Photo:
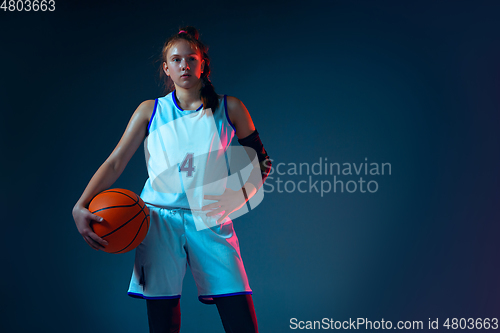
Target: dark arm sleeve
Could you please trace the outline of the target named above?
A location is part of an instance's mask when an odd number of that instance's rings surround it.
[[[252,174],[255,172],[260,172],[261,177],[262,181],[257,184],[250,180],[257,178],[258,177],[250,177],[249,180],[256,188],[258,190],[262,186],[271,170],[272,164],[270,159],[265,149],[264,148],[258,133],[257,129],[248,136],[242,139],[237,139],[240,145],[252,148],[255,151],[250,151],[249,154],[250,160],[253,160],[256,151],[260,167],[260,171],[256,169],[252,170]]]

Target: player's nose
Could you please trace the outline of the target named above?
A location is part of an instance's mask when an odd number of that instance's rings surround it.
[[[184,59],[182,59],[181,62],[181,66],[184,70],[185,67],[185,69],[189,69],[189,65],[187,61]]]

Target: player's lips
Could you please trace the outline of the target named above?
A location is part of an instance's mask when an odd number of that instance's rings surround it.
[[[187,74],[183,74],[185,75],[181,75],[181,77],[188,77],[192,75]]]

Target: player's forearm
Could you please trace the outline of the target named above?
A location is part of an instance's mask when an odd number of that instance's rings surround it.
[[[269,175],[272,163],[266,153],[266,159],[262,159],[262,161],[258,166],[254,166],[252,170],[248,179],[243,187],[245,189],[244,196],[246,193],[246,199],[248,200],[256,194],[260,189],[263,185],[268,175]]]
[[[255,187],[256,192],[262,187],[265,180],[271,171],[272,163],[267,152],[264,148],[258,132],[255,128],[253,133],[243,139],[238,139],[239,144],[250,148],[252,149],[245,149],[245,150],[249,157],[250,161],[254,161],[255,155],[256,153],[258,160],[258,166],[255,164],[248,179],[247,184],[250,183]],[[252,197],[249,194],[248,198]]]
[[[256,189],[255,185],[249,182],[246,182],[244,186],[242,188],[243,195],[245,196],[246,201],[247,201],[257,193],[257,189]]]
[[[89,204],[93,197],[104,190],[108,189],[119,177],[122,171],[115,169],[113,165],[106,160],[96,172],[88,184],[82,195],[75,205],[75,207],[80,206],[87,208]]]

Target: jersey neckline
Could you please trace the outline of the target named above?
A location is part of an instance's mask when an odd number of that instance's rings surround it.
[[[176,99],[175,89],[171,92],[172,98],[174,104],[179,111],[184,112],[196,112],[202,109],[203,107],[203,103],[198,109],[194,110],[185,110],[181,109],[179,105],[177,104]]]

